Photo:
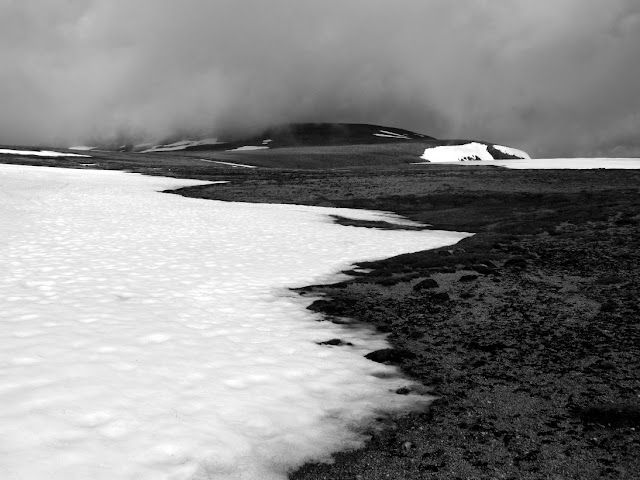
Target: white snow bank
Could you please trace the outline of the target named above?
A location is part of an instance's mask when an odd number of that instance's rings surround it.
[[[154,146],[141,151],[141,153],[167,152],[184,150],[189,147],[197,146],[212,145],[217,145],[223,143],[218,141],[217,138],[207,138],[200,140],[183,140],[167,144]]]
[[[243,146],[232,149],[226,151],[230,152],[237,151],[251,151],[269,149],[269,147],[264,145],[260,146],[248,145],[250,146]]]
[[[75,146],[69,147],[69,150],[84,151],[90,151],[96,149],[96,147],[82,145],[79,145]]]
[[[0,154],[19,155],[31,156],[48,157],[89,157],[91,156],[69,153],[65,153],[52,151],[40,150],[36,151],[22,150],[8,149],[0,148]]]
[[[640,169],[640,158],[555,158],[551,159],[533,159],[496,160],[490,163],[494,165],[512,169]]]
[[[525,152],[521,150],[510,147],[499,145],[493,145],[494,148],[500,151],[505,154],[523,159],[530,159],[530,155]]]
[[[492,156],[488,151],[486,145],[475,142],[461,145],[455,145],[439,146],[425,149],[424,153],[420,158],[431,163],[444,163],[483,160],[493,160]]]
[[[351,427],[372,416],[417,404],[418,398],[393,393],[408,382],[398,377],[394,368],[365,360],[363,353],[387,346],[382,337],[369,331],[317,321],[320,317],[305,308],[312,301],[290,293],[286,287],[308,285],[357,260],[380,258],[454,243],[467,235],[455,232],[378,230],[335,225],[327,215],[338,215],[365,220],[393,220],[384,213],[315,207],[217,202],[156,193],[160,190],[205,183],[114,172],[0,165],[0,292],[0,395],[2,434],[0,466],[2,480],[90,480],[285,479],[287,471],[307,460],[324,458],[328,453],[357,445],[362,439]],[[327,347],[315,343],[337,337],[356,344],[352,347]]]
[[[529,158],[527,159],[515,159],[484,161],[480,164],[485,165],[498,166],[511,169],[640,169],[640,158],[567,158],[533,159]],[[417,162],[413,165],[428,165],[430,162]]]

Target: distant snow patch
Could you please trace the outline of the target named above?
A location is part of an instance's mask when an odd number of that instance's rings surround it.
[[[43,150],[35,151],[24,150],[4,149],[0,149],[0,154],[17,155],[33,156],[46,157],[90,157],[89,155],[84,155]]]
[[[76,146],[69,147],[69,150],[83,151],[87,151],[94,150],[96,147],[80,145]]]
[[[225,150],[229,152],[238,151],[250,151],[268,149],[270,148],[267,146],[258,146],[250,145],[248,146],[244,146],[238,147],[234,149],[227,150]]]
[[[500,166],[512,169],[611,169],[640,169],[640,158],[562,158],[540,159],[528,159],[493,160],[490,165]]]
[[[220,142],[215,138],[208,138],[200,140],[183,140],[175,142],[168,144],[159,145],[148,148],[142,151],[141,153],[149,153],[158,152],[177,151],[184,150],[190,147],[206,145],[216,145],[225,142]]]
[[[374,133],[373,135],[375,136],[389,138],[401,139],[410,140],[410,139],[411,138],[406,135],[395,132],[380,129],[378,133]]]
[[[530,157],[527,153],[521,150],[510,147],[503,146],[499,145],[493,145],[494,148],[507,155],[520,158],[523,159],[529,159]]]
[[[587,169],[640,169],[640,158],[563,158],[537,159],[526,158],[524,159],[490,160],[481,162],[482,165],[494,166],[498,166],[510,169],[530,169],[534,170],[545,169],[574,169],[578,170]],[[418,162],[413,165],[427,165],[431,162]]]
[[[440,146],[426,149],[420,158],[430,163],[445,163],[471,161],[478,161],[493,160],[492,156],[488,151],[487,146],[483,144],[475,142],[461,145],[454,145]]]
[[[255,166],[249,165],[230,162],[219,161],[206,159],[199,159],[204,162],[220,164],[238,168],[238,167],[245,168],[258,168]]]
[[[263,143],[261,144],[266,145],[272,142],[274,140],[270,139],[266,139],[261,142]]]

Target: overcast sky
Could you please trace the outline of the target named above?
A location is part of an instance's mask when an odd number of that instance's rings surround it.
[[[122,133],[157,139],[181,132],[212,132],[292,121],[343,121],[376,123],[401,127],[444,138],[476,138],[525,148],[535,155],[640,155],[640,1],[636,0],[384,0],[0,0],[0,142],[7,144],[32,143],[82,143],[93,137],[109,137]]]

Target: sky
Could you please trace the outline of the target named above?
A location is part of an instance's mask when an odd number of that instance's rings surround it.
[[[0,0],[0,143],[62,146],[108,139],[162,140],[173,137],[230,133],[288,122],[313,121],[373,123],[404,128],[442,138],[470,138],[521,147],[537,156],[640,156],[640,2],[636,0],[556,0],[552,2],[471,0],[267,0]]]

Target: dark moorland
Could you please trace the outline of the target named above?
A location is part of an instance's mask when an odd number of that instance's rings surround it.
[[[337,455],[334,464],[307,465],[292,474],[292,479],[638,479],[640,470],[640,216],[640,170],[515,170],[478,166],[410,165],[402,161],[362,166],[360,160],[332,169],[237,169],[201,162],[187,156],[173,156],[96,153],[89,167],[80,166],[81,160],[3,159],[10,162],[87,168],[127,169],[144,173],[210,180],[230,180],[228,184],[183,188],[173,193],[194,197],[231,201],[286,203],[386,210],[444,229],[477,233],[452,247],[416,253],[357,265],[370,273],[352,272],[352,279],[338,284],[309,286],[298,293],[322,298],[309,307],[326,315],[327,320],[367,322],[388,333],[393,349],[370,355],[373,360],[396,364],[412,377],[430,387],[431,394],[438,397],[429,410],[391,420],[381,419],[365,449]],[[234,162],[249,163],[249,158],[236,153]],[[326,348],[350,348],[337,340]],[[384,224],[364,225],[369,228],[392,228]]]

